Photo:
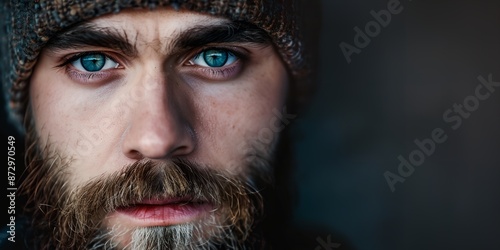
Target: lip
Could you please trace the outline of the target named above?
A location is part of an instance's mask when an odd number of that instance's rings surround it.
[[[132,225],[140,227],[163,226],[167,226],[181,224],[193,221],[212,210],[214,208],[210,203],[202,201],[194,201],[188,198],[173,198],[169,199],[151,199],[143,200],[130,206],[117,208],[114,214],[118,217],[127,221]]]

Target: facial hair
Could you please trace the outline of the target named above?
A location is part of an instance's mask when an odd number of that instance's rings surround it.
[[[214,169],[224,169],[199,164],[182,159],[174,159],[170,161],[158,161],[142,160],[123,167],[122,171],[94,179],[80,186],[71,187],[69,181],[72,158],[57,151],[49,142],[44,146],[40,145],[34,126],[30,126],[26,138],[30,146],[26,149],[27,175],[19,190],[27,197],[27,210],[32,216],[33,237],[32,242],[39,249],[202,249],[263,249],[265,244],[258,229],[263,212],[263,201],[259,191],[272,182],[272,173],[270,165],[270,152],[253,151],[256,160],[242,161],[244,172],[238,176]],[[200,202],[213,205],[214,209],[207,216],[196,221],[172,226],[125,229],[117,225],[103,225],[103,221],[108,214],[120,208],[125,208],[144,199],[167,199],[176,197],[190,197],[193,202]],[[116,240],[126,234],[131,234],[131,240],[124,245]]]

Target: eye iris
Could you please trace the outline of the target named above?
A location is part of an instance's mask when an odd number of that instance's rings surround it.
[[[84,69],[92,72],[101,70],[104,67],[106,59],[104,55],[100,54],[90,54],[81,57],[81,63]]]
[[[207,65],[211,67],[220,67],[224,66],[228,59],[228,52],[223,50],[208,50],[204,52],[204,59]]]

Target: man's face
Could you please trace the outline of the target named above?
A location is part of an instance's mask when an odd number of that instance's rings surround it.
[[[30,98],[37,145],[44,163],[43,167],[30,169],[49,175],[36,177],[50,185],[58,185],[62,188],[50,196],[61,196],[37,203],[53,203],[58,216],[73,219],[88,229],[82,229],[78,237],[94,237],[93,241],[110,246],[133,246],[136,239],[152,237],[149,229],[178,240],[178,235],[187,234],[197,245],[212,239],[229,237],[232,224],[244,224],[258,207],[251,196],[252,184],[259,175],[268,175],[248,156],[253,153],[266,162],[271,159],[288,88],[288,77],[283,63],[266,36],[252,26],[232,23],[225,19],[191,12],[164,9],[155,11],[132,10],[97,18],[60,34],[51,40],[41,53],[30,82]],[[232,234],[247,235],[243,225]],[[153,243],[171,247],[177,243]],[[101,233],[98,237],[92,232],[93,226]],[[56,159],[50,164],[47,159]]]

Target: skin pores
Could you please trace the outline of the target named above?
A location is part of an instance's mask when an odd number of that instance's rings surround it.
[[[287,72],[281,59],[270,42],[242,37],[231,39],[220,36],[205,44],[195,42],[191,36],[194,32],[227,26],[231,23],[226,19],[191,12],[163,9],[154,11],[142,10],[131,10],[96,18],[85,24],[90,30],[113,35],[112,43],[104,44],[84,42],[48,45],[41,53],[30,82],[30,100],[35,128],[41,149],[47,145],[70,162],[65,167],[66,189],[77,190],[92,180],[108,177],[139,161],[168,162],[174,159],[181,159],[197,163],[201,166],[244,179],[248,174],[247,149],[253,145],[263,128],[268,128],[285,105],[289,81]],[[117,226],[134,228],[144,225],[128,217],[109,214],[104,221],[107,227]],[[187,223],[198,216],[183,216],[178,223]],[[273,143],[266,143],[266,154],[271,154]],[[71,32],[64,36],[71,38]],[[124,241],[131,238],[121,237]]]

